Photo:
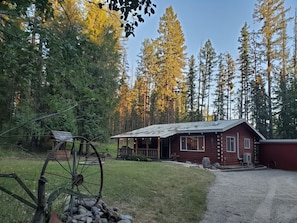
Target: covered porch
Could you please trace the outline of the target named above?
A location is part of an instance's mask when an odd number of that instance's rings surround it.
[[[156,160],[160,160],[162,156],[161,153],[162,141],[159,137],[157,138],[117,138],[117,156],[118,158],[122,158],[126,156],[144,156],[148,158]]]
[[[127,155],[144,156],[155,160],[166,159],[171,159],[172,144],[172,140],[176,134],[176,129],[179,124],[175,123],[170,124],[159,124],[153,125],[127,132],[117,135],[110,137],[117,140],[117,145],[118,157]]]

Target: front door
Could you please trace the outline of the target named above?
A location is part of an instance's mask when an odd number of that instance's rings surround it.
[[[167,139],[162,139],[161,142],[161,159],[169,159],[169,138],[165,138]]]

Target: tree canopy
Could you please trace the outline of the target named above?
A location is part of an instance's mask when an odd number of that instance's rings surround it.
[[[297,87],[296,81],[297,23],[295,18],[294,37],[288,36],[287,24],[292,20],[286,16],[288,11],[281,0],[258,0],[255,6],[254,16],[255,22],[260,24],[260,30],[251,30],[248,24],[244,23],[238,38],[238,60],[228,52],[217,52],[211,39],[206,40],[197,51],[197,55],[188,56],[182,26],[172,6],[168,7],[159,20],[158,35],[155,39],[145,39],[141,47],[135,72],[130,76],[124,37],[132,35],[139,23],[144,21],[144,16],[154,14],[155,4],[149,0],[113,1],[87,1],[83,0],[53,1],[37,0],[33,1],[0,1],[0,139],[5,142],[12,140],[30,148],[38,147],[50,130],[64,130],[96,140],[108,140],[110,135],[153,124],[189,121],[210,121],[216,118],[224,119],[245,118],[267,137],[292,138],[297,137],[296,123],[297,107],[296,101]]]

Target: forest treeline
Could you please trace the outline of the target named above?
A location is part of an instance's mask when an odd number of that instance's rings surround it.
[[[51,130],[69,131],[74,135],[81,135],[93,140],[104,141],[109,139],[110,135],[131,130],[153,124],[192,121],[211,121],[214,117],[221,119],[243,118],[247,120],[268,138],[296,138],[297,92],[297,15],[293,19],[288,17],[289,8],[285,8],[285,0],[258,0],[254,7],[253,20],[260,25],[260,30],[250,30],[248,23],[243,24],[238,40],[238,58],[233,58],[228,52],[220,53],[215,50],[210,39],[204,42],[196,55],[187,55],[184,35],[177,15],[171,6],[167,8],[159,22],[157,39],[145,39],[140,50],[136,71],[136,79],[132,86],[129,80],[129,65],[126,58],[125,39],[143,19],[140,15],[134,15],[139,19],[123,25],[123,20],[127,19],[124,9],[113,10],[111,3],[106,7],[100,3],[82,0],[50,1],[39,0],[25,2],[17,1],[0,1],[0,138],[1,143],[17,141],[28,147],[38,146]],[[144,10],[150,15],[155,12],[149,7]],[[287,30],[288,24],[293,24],[294,30]]]
[[[120,131],[125,131],[157,123],[166,123],[190,121],[210,121],[214,119],[225,119],[244,118],[267,138],[297,138],[296,122],[297,106],[296,78],[297,72],[296,62],[297,48],[297,17],[288,17],[291,8],[285,8],[285,0],[258,0],[255,5],[253,15],[254,22],[260,26],[259,30],[251,30],[248,23],[244,23],[238,37],[238,42],[233,44],[238,45],[238,58],[233,58],[229,52],[216,52],[210,39],[204,42],[196,55],[185,55],[185,41],[181,25],[172,7],[167,8],[165,13],[160,19],[157,39],[144,39],[136,69],[136,81],[130,89],[127,84],[127,74],[123,72],[120,87]],[[290,23],[294,30],[287,30]]]

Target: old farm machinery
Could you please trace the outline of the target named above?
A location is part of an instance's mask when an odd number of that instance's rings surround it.
[[[0,190],[1,190],[23,203],[35,209],[35,213],[32,222],[37,223],[47,222],[49,220],[51,212],[54,210],[66,212],[69,216],[73,215],[74,210],[73,209],[76,202],[90,198],[96,203],[100,200],[103,184],[103,174],[102,163],[99,154],[96,150],[95,146],[86,138],[78,136],[67,140],[58,142],[48,153],[40,174],[38,182],[38,188],[37,195],[33,194],[24,183],[16,174],[0,173],[0,177],[15,179],[18,184],[24,189],[31,199],[30,201],[14,193],[0,185]]]

